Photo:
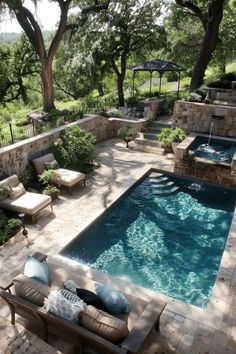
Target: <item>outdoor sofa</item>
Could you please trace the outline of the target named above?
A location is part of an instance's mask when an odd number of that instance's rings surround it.
[[[24,298],[15,295],[11,293],[10,289],[13,289],[13,282],[10,282],[7,286],[0,283],[0,287],[6,290],[1,290],[0,295],[8,304],[11,312],[11,323],[15,324],[15,312],[30,321],[30,325],[37,326],[40,331],[42,339],[48,342],[48,336],[51,334],[58,336],[74,345],[76,354],[82,353],[84,348],[89,348],[95,350],[95,352],[104,354],[117,353],[121,354],[128,353],[141,353],[143,347],[153,330],[159,331],[159,325],[160,317],[166,305],[164,301],[160,300],[157,295],[150,300],[143,300],[127,293],[122,292],[128,300],[130,307],[130,311],[129,315],[125,314],[113,315],[126,321],[129,332],[124,338],[117,343],[115,343],[96,334],[85,328],[79,324],[75,324],[49,312],[48,314],[43,306],[39,306],[31,302],[31,297],[34,296],[34,291],[28,283],[23,290]],[[63,268],[51,262],[45,262],[48,264],[51,284],[48,290],[62,287],[62,282],[72,278],[82,288],[93,291],[97,282],[83,275],[63,264]],[[40,262],[45,260],[47,256],[39,252],[32,256],[37,256]],[[22,281],[22,274],[15,278],[14,283],[19,285],[19,281]],[[41,291],[45,293],[44,283]],[[39,292],[40,286],[37,289]]]
[[[52,201],[51,197],[46,195],[35,193],[24,191],[25,192],[15,198],[11,198],[8,196],[0,201],[0,208],[10,210],[19,213],[24,213],[30,216],[34,222],[36,215],[43,209],[50,205],[52,211]],[[0,181],[0,187],[7,186],[11,189],[19,186],[20,182],[17,175],[13,175],[9,177]]]
[[[60,176],[60,183],[61,185],[69,188],[69,190],[78,183],[83,182],[83,183],[85,187],[85,174],[80,172],[70,170],[62,168],[59,168],[59,166],[57,166],[57,162],[52,152],[37,158],[33,159],[32,162],[38,175],[40,176],[46,168],[47,169],[52,168],[56,170]]]

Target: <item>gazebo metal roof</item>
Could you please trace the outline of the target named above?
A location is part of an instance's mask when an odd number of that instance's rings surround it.
[[[156,71],[161,72],[172,71],[179,72],[183,70],[183,69],[181,66],[170,61],[168,61],[157,59],[158,60],[148,61],[142,64],[131,67],[132,70],[135,71]]]
[[[161,83],[162,75],[166,72],[178,72],[178,78],[179,76],[178,83],[178,89],[177,96],[179,96],[180,76],[180,74],[183,69],[181,66],[170,61],[160,60],[162,59],[155,59],[157,60],[148,61],[143,63],[143,64],[133,66],[129,69],[133,70],[133,96],[134,94],[134,81],[135,73],[139,71],[146,71],[150,73],[150,93],[151,95],[152,78],[152,74],[155,70],[156,71],[158,72],[160,76],[159,91],[159,95],[160,97],[161,87]]]

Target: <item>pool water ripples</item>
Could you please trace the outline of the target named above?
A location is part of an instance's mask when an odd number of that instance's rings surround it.
[[[200,307],[205,306],[210,296],[215,280],[232,219],[235,197],[235,192],[217,187],[198,184],[198,187],[191,188],[192,181],[155,173],[151,175],[135,188],[123,199],[85,232],[63,252],[64,255],[85,263],[96,269],[110,274]],[[175,192],[168,192],[175,185]],[[160,194],[155,194],[156,189],[161,190]]]

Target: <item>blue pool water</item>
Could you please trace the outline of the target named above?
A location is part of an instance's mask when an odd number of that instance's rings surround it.
[[[156,173],[152,173],[120,201],[99,219],[62,252],[65,256],[87,264],[96,269],[124,279],[142,286],[198,306],[203,307],[208,301],[214,284],[232,219],[236,195],[234,191],[203,184],[189,180]]]

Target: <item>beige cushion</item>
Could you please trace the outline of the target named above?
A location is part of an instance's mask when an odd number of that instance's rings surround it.
[[[28,215],[32,215],[36,214],[39,210],[46,206],[50,204],[51,200],[51,197],[46,195],[28,192],[27,192],[22,195],[18,197],[15,199],[7,198],[1,201],[0,202],[0,207],[4,208],[18,212],[22,212],[28,214]]]
[[[64,186],[70,187],[81,181],[85,178],[85,176],[84,174],[79,172],[66,169],[60,168],[56,170],[60,175],[61,179],[60,183]]]
[[[14,283],[15,291],[16,295],[35,304],[35,305],[42,306],[44,305],[44,301],[48,296],[50,292],[50,287],[32,278],[30,278],[22,274],[20,274],[14,279]]]
[[[48,154],[42,156],[38,158],[32,160],[34,166],[38,175],[41,175],[44,170],[46,169],[45,164],[45,162],[51,162],[56,159],[52,153],[48,153]]]
[[[126,322],[119,319],[107,313],[97,309],[95,307],[88,305],[85,309],[82,315],[81,321],[83,326],[87,329],[112,342],[117,343],[121,341],[121,339],[128,335],[129,332],[127,326]]]
[[[12,188],[12,187],[16,187],[19,183],[19,179],[18,179],[17,175],[13,175],[5,179],[0,181],[0,186],[6,185]]]
[[[57,169],[59,168],[59,164],[58,164],[57,160],[52,160],[54,161],[46,162],[44,164],[46,169]]]
[[[11,187],[9,193],[10,198],[13,199],[14,199],[25,193],[26,191],[22,183],[20,183],[15,187]]]

